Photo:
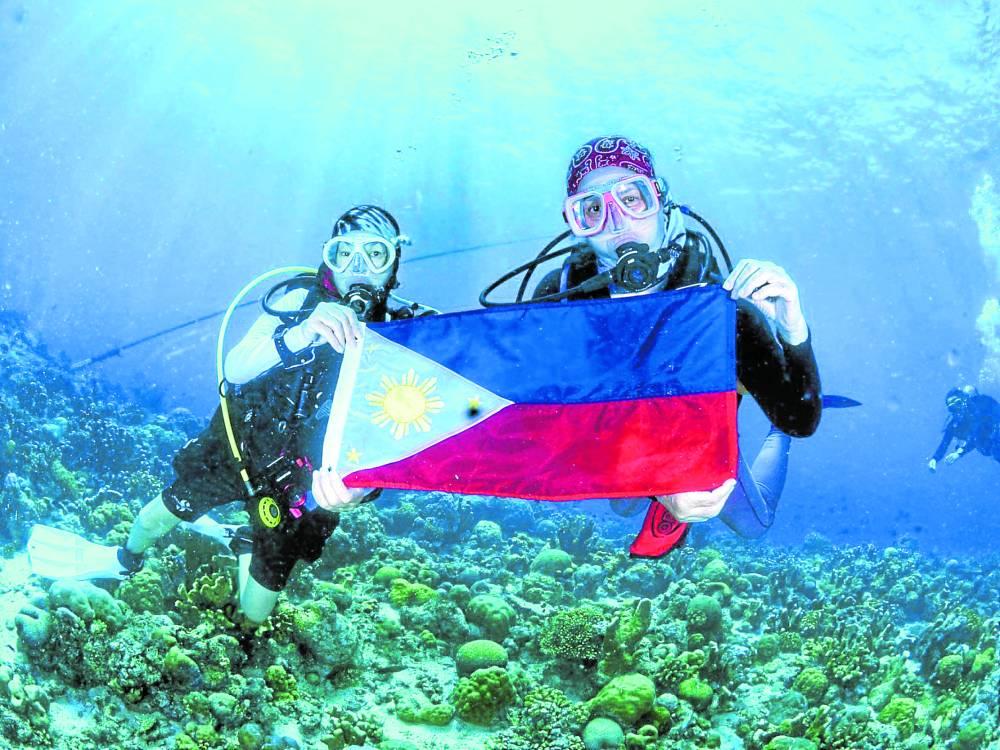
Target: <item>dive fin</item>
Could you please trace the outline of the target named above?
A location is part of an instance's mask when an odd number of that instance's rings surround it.
[[[223,524],[216,521],[208,515],[204,515],[192,522],[181,522],[180,526],[186,530],[200,534],[228,547],[230,543],[237,535],[241,525],[233,524]]]
[[[848,408],[862,405],[862,403],[848,397],[836,395],[824,395],[822,398],[822,404],[823,408]]]
[[[99,545],[69,531],[36,523],[32,530],[26,545],[32,572],[42,577],[57,579],[63,578],[88,579],[124,579],[127,571],[118,559],[119,547]]]

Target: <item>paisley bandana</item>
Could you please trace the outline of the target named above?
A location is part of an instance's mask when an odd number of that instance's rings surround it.
[[[622,136],[604,136],[590,140],[578,149],[571,160],[567,174],[567,195],[573,195],[585,175],[594,170],[605,167],[614,166],[621,167],[636,173],[655,179],[652,155],[647,149],[635,141]]]

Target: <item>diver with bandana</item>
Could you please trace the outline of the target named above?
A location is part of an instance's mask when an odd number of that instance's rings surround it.
[[[432,314],[437,311],[395,296],[401,246],[408,241],[389,212],[375,206],[361,204],[344,213],[334,224],[331,238],[324,244],[319,269],[277,284],[263,297],[264,312],[225,358],[223,389],[225,400],[202,433],[183,447],[174,458],[175,480],[140,510],[124,547],[103,547],[58,530],[41,529],[31,552],[45,568],[76,578],[107,579],[127,577],[142,568],[144,551],[179,524],[226,543],[238,557],[239,610],[252,625],[268,618],[297,561],[315,562],[339,521],[339,515],[377,497],[381,490],[347,488],[336,473],[315,471],[307,458],[311,444],[324,433],[333,394],[322,390],[322,383],[334,382],[344,351],[360,342],[360,323],[383,322]],[[223,526],[204,515],[212,508],[243,499],[253,524],[249,527]],[[307,492],[319,509],[299,507]],[[248,495],[247,486],[266,490]]]
[[[620,135],[592,139],[575,152],[568,169],[564,217],[577,241],[560,269],[551,272],[538,284],[532,299],[543,302],[651,293],[704,283],[721,284],[737,302],[737,372],[741,393],[752,395],[773,425],[751,469],[740,458],[738,478],[711,490],[657,497],[649,505],[642,531],[629,549],[635,557],[660,557],[682,542],[690,522],[704,521],[721,514],[721,519],[743,537],[759,537],[770,527],[785,480],[791,437],[809,437],[818,427],[823,405],[819,374],[797,287],[786,271],[772,262],[744,259],[724,278],[707,237],[685,225],[685,215],[700,217],[673,202],[667,184],[655,174],[651,152],[636,142]],[[856,405],[845,399],[829,405]],[[701,221],[719,245],[718,238],[707,224]]]

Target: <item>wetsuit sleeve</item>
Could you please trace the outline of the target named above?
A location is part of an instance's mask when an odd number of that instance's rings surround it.
[[[814,433],[818,426],[822,412],[821,383],[811,341],[811,332],[805,342],[792,346],[773,333],[764,316],[752,305],[741,300],[738,304],[737,317],[737,372],[740,381],[760,406],[770,421],[783,432],[796,437],[806,437]]]
[[[278,364],[280,360],[272,335],[280,323],[280,318],[264,313],[256,320],[242,340],[231,349],[225,360],[224,371],[227,382],[237,384],[246,383]],[[297,289],[285,295],[275,303],[275,309],[291,311],[299,309],[306,299],[307,289]],[[289,329],[285,335],[285,343],[292,352],[300,351],[311,343],[303,333],[300,325]]]
[[[943,459],[954,436],[954,431],[953,422],[950,418],[944,429],[944,433],[940,442],[932,457],[933,461],[939,461]]]

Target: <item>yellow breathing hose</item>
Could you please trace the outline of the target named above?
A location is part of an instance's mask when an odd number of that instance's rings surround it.
[[[256,277],[242,288],[235,297],[227,309],[222,321],[218,338],[217,349],[217,375],[222,413],[228,440],[234,457],[237,462],[242,464],[243,460],[233,430],[226,397],[226,384],[224,370],[224,342],[225,334],[232,316],[237,307],[251,290],[262,282],[281,274],[289,274],[316,273],[316,267],[300,266],[288,266],[271,270]],[[250,497],[254,494],[247,470],[241,466],[240,474]]]

